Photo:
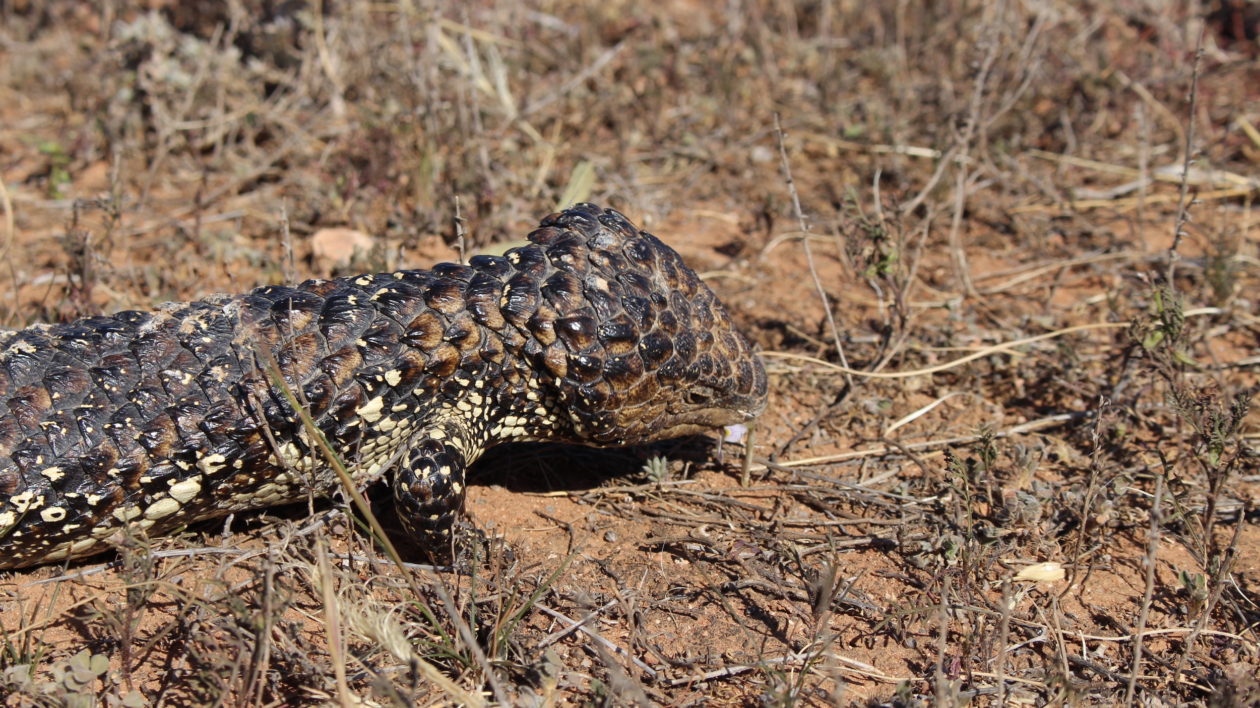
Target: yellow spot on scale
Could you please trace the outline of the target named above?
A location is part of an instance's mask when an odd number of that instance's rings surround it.
[[[186,503],[197,496],[201,490],[201,486],[200,479],[193,478],[171,485],[169,492],[171,497],[181,504]]]
[[[383,399],[378,397],[369,401],[356,411],[359,417],[368,422],[373,423],[381,417],[381,412],[383,405]]]
[[[96,546],[99,542],[95,539],[90,538],[88,539],[81,539],[70,544],[68,548],[68,555],[76,555]]]
[[[205,474],[214,474],[225,467],[226,457],[220,453],[215,453],[197,460],[197,467]]]
[[[127,522],[140,516],[144,513],[139,508],[132,506],[117,508],[113,512],[113,516],[120,521]]]
[[[15,513],[11,511],[0,513],[0,532],[6,531],[16,525],[17,521],[17,517]]]
[[[389,370],[384,375],[385,381],[392,387],[396,386],[400,383],[402,376],[401,372],[397,370]]]
[[[149,520],[156,520],[170,515],[178,511],[181,507],[181,503],[175,499],[167,497],[153,502],[144,513],[145,518]]]
[[[64,477],[65,475],[64,471],[59,466],[53,466],[41,470],[40,474],[52,481],[56,481]]]
[[[49,523],[61,521],[66,517],[67,513],[65,509],[60,507],[49,507],[40,511],[40,516],[44,521]]]
[[[43,495],[36,496],[31,490],[14,496],[9,499],[10,504],[19,512],[24,512],[31,508],[37,508],[43,505]]]

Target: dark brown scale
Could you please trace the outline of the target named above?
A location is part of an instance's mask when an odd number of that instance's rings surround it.
[[[16,419],[11,416],[0,418],[0,448],[9,449],[13,447],[22,439],[24,432]],[[3,484],[0,484],[0,497],[7,493],[3,489]]]
[[[608,354],[615,356],[626,354],[634,350],[638,335],[632,322],[623,314],[619,314],[611,320],[601,323],[598,328],[597,334],[600,342]]]
[[[466,289],[467,309],[478,325],[494,330],[501,329],[506,322],[498,306],[498,301],[503,286],[500,280],[485,274],[477,273],[470,281]]]
[[[555,274],[548,278],[541,290],[543,296],[552,307],[563,313],[571,312],[581,307],[582,289],[582,283],[576,276],[568,272],[563,272]]]
[[[433,349],[441,343],[445,330],[445,323],[439,316],[430,311],[424,311],[417,315],[408,326],[402,340],[403,345],[428,351]]]
[[[642,362],[640,358],[634,355],[612,357],[604,361],[603,376],[609,380],[615,388],[623,390],[628,389],[642,377],[643,371]]]
[[[293,290],[284,293],[283,297],[275,301],[271,308],[271,317],[277,330],[283,334],[292,334],[305,331],[322,310],[323,299],[313,293],[306,293],[299,290]]]
[[[446,378],[453,374],[456,370],[460,361],[461,357],[458,349],[450,344],[444,343],[435,348],[430,354],[425,366],[425,372],[440,378]]]
[[[516,276],[523,276],[536,284],[545,280],[550,268],[546,254],[542,249],[534,247],[524,247],[509,250],[505,256],[514,269]]]
[[[10,468],[0,472],[0,495],[10,496],[18,489],[21,482],[20,472],[14,468]]]
[[[54,352],[51,341],[40,332],[26,331],[10,347],[8,356],[4,360],[3,367],[14,388],[20,388],[28,385],[42,373],[43,368]]]
[[[443,336],[444,340],[464,352],[470,351],[478,346],[481,340],[481,330],[470,313],[462,312],[453,316]]]
[[[66,455],[79,447],[81,443],[81,439],[78,433],[77,424],[74,418],[73,411],[58,411],[52,420],[43,421],[40,425],[50,451],[55,458]]]
[[[528,330],[539,343],[545,346],[551,345],[557,338],[556,326],[559,315],[555,310],[548,305],[543,305],[530,319],[527,325]]]
[[[368,297],[356,288],[347,288],[347,292],[333,294],[326,299],[320,318],[320,330],[324,337],[331,342],[342,342],[355,339],[375,319],[371,308],[364,306],[363,301]]]
[[[500,281],[512,273],[512,267],[510,263],[504,256],[478,255],[471,258],[469,264],[479,275],[491,278]]]
[[[324,350],[322,338],[316,332],[307,332],[292,339],[278,354],[276,358],[276,363],[286,379],[294,382],[299,381],[303,374],[310,371],[319,364],[320,356]]]
[[[500,309],[507,322],[519,328],[524,326],[537,309],[540,300],[538,280],[523,273],[519,273],[507,281],[504,295],[501,301]]]
[[[479,356],[486,364],[495,366],[503,364],[506,350],[501,340],[497,338],[487,338],[482,343],[478,353]]]
[[[44,416],[51,408],[52,402],[49,393],[45,388],[38,386],[28,386],[19,390],[8,402],[10,419],[16,421],[22,429],[29,432],[37,429],[40,422]]]
[[[653,368],[668,359],[673,354],[673,345],[668,337],[658,332],[653,332],[642,338],[639,344],[639,352],[648,368]]]
[[[424,289],[413,284],[397,278],[391,285],[371,296],[371,298],[379,312],[403,326],[414,318],[418,312],[422,311],[427,307],[424,301]]]
[[[424,295],[426,304],[434,310],[445,315],[453,315],[464,311],[466,306],[463,296],[463,289],[460,282],[448,280],[435,280],[427,289]]]
[[[485,447],[520,437],[601,445],[631,444],[690,434],[750,419],[765,405],[765,373],[749,344],[734,331],[716,298],[673,251],[614,211],[582,204],[545,218],[527,245],[498,256],[474,256],[469,264],[264,287],[238,297],[224,296],[0,334],[0,569],[100,553],[126,533],[160,534],[193,522],[246,509],[328,495],[339,483],[311,444],[287,393],[277,388],[267,367],[278,366],[284,382],[362,484],[385,474],[392,482],[401,522],[436,548],[463,502],[463,471]]]
[[[413,350],[404,350],[394,363],[393,370],[397,372],[398,376],[397,386],[408,388],[413,388],[424,374],[425,359],[423,354]]]
[[[575,315],[558,319],[555,323],[556,332],[568,347],[570,351],[579,352],[588,352],[597,341],[596,336],[597,325],[595,319],[587,315]]]
[[[562,379],[566,377],[568,373],[569,359],[569,353],[561,343],[555,343],[545,349],[541,355],[541,361],[547,372],[553,377],[557,379]]]
[[[485,361],[475,352],[469,351],[461,359],[459,366],[459,370],[462,377],[468,381],[473,381],[480,380],[489,371],[489,367]]]

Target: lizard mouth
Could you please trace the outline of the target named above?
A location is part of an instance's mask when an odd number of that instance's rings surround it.
[[[708,407],[690,410],[656,431],[654,436],[662,439],[707,433],[727,426],[751,422],[760,416],[767,406],[766,397],[741,397],[728,399]]]

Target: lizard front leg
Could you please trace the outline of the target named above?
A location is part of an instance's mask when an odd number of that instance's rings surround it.
[[[395,471],[393,488],[395,504],[400,522],[415,543],[436,559],[452,557],[453,543],[452,533],[466,496],[465,480],[467,467],[475,457],[475,448],[466,441],[470,438],[459,425],[448,423],[423,430],[416,437]]]

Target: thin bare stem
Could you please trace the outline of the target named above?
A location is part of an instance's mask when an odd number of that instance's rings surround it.
[[[1203,52],[1203,32],[1201,28],[1197,42],[1192,70],[1186,135],[1176,221],[1172,240],[1167,253],[1167,261],[1166,283],[1170,289],[1174,288],[1175,266],[1179,258],[1177,250],[1185,233],[1185,228],[1189,221],[1189,181],[1190,167],[1194,151],[1195,129],[1195,120],[1198,92],[1198,83]]]
[[[810,238],[803,238],[802,243],[808,265],[815,287],[822,302],[824,311],[841,364],[844,368],[847,387],[852,390],[854,385],[837,324],[834,318],[827,294],[817,270],[810,245]],[[777,111],[774,118],[782,167],[800,229],[808,235],[809,229],[803,214],[798,193],[792,176],[779,116]]]

